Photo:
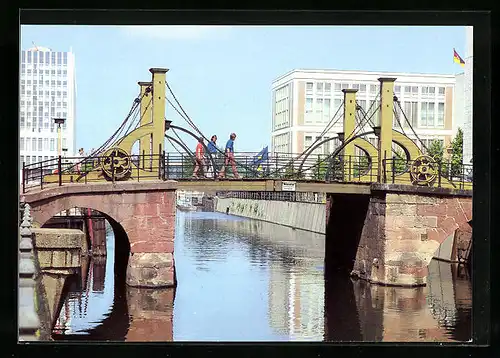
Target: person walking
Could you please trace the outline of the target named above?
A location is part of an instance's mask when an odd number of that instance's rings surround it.
[[[217,168],[217,162],[218,156],[217,149],[216,145],[217,137],[216,135],[213,135],[207,147],[208,151],[211,156],[213,160],[213,164],[209,157],[207,159],[207,175],[210,177],[215,177]]]
[[[81,174],[81,172],[82,162],[85,157],[84,149],[82,148],[80,148],[78,153],[79,159],[77,159],[77,164],[76,168],[78,173]]]
[[[226,144],[225,151],[225,161],[224,166],[223,166],[219,175],[219,178],[224,178],[225,176],[225,170],[226,168],[229,164],[230,162],[232,168],[234,177],[235,179],[239,179],[240,177],[238,173],[236,168],[236,164],[234,158],[234,140],[236,139],[236,135],[235,133],[231,133],[229,139]]]
[[[203,177],[203,173],[205,164],[204,157],[204,152],[203,139],[204,138],[200,137],[197,144],[195,154],[195,167],[193,173],[193,178],[199,178],[198,173],[198,172],[201,168],[201,174]]]

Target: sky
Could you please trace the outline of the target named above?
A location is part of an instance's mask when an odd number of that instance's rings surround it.
[[[453,61],[453,47],[463,59],[465,55],[465,26],[434,27],[330,26],[138,26],[22,25],[21,30],[21,49],[32,48],[33,42],[38,46],[48,47],[55,51],[73,51],[75,55],[77,92],[76,109],[76,148],[97,148],[109,138],[121,124],[139,93],[138,81],[151,81],[150,67],[168,68],[167,81],[185,111],[207,138],[216,133],[219,145],[224,145],[231,132],[236,132],[235,151],[259,151],[264,146],[271,145],[271,86],[274,79],[294,69],[328,69],[403,72],[453,74],[462,72],[462,68]],[[189,125],[167,103],[166,116],[174,124],[190,129]],[[196,142],[183,134],[182,139],[194,150]],[[166,152],[175,152],[167,141]]]

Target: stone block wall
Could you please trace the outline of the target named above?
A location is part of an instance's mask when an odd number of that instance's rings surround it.
[[[216,211],[225,213],[227,208],[229,208],[229,214],[265,221],[308,231],[324,234],[326,226],[325,222],[326,214],[326,205],[318,203],[286,202],[288,201],[260,200],[229,198],[217,198],[215,207]]]
[[[162,188],[168,184],[162,183],[141,184],[137,189],[132,182],[118,185],[105,184],[92,186],[92,191],[72,194],[70,190],[80,190],[79,187],[65,187],[57,190],[66,190],[67,194],[50,197],[45,193],[43,197],[25,195],[27,200],[32,201],[33,217],[40,226],[57,213],[72,207],[90,208],[106,215],[123,228],[130,246],[130,255],[127,273],[127,283],[134,286],[155,287],[170,287],[176,285],[175,272],[175,265],[173,257],[174,249],[175,223],[175,189]],[[116,245],[122,245],[126,244],[117,241]],[[153,253],[158,255],[149,255]]]
[[[78,268],[81,264],[81,252],[86,239],[84,234],[81,230],[71,229],[55,229],[33,228],[34,238],[34,246],[38,261],[41,269],[57,269]]]
[[[439,246],[443,242],[458,229],[467,232],[471,231],[469,222],[472,218],[472,198],[464,197],[394,193],[388,192],[378,197],[371,197],[368,211],[353,270],[353,274],[377,283],[406,286],[426,285],[427,267]]]

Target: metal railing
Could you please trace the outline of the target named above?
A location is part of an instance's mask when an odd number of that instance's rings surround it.
[[[160,154],[124,155],[118,152],[116,156],[97,156],[84,160],[80,157],[59,157],[32,164],[23,164],[22,175],[22,189],[24,194],[28,188],[38,187],[42,189],[46,184],[88,183],[106,180],[113,182],[117,181],[176,180],[186,180],[193,179],[196,162],[192,154],[167,153],[163,152]],[[409,173],[411,167],[414,163],[394,158],[382,160],[383,168],[379,171],[378,158],[370,158],[366,156],[338,156],[334,157],[324,154],[311,155],[305,159],[297,154],[271,153],[262,161],[257,158],[257,153],[235,153],[234,160],[239,179],[273,179],[322,182],[373,183],[377,182],[388,183],[394,182],[415,185]],[[219,153],[210,157],[206,156],[202,162],[196,177],[211,180],[217,179],[224,166],[226,178],[232,178],[232,164],[225,155]],[[472,181],[472,165],[459,166],[447,163],[439,165],[433,164],[437,169],[437,187],[444,176],[455,185],[462,188],[467,186],[463,184]]]
[[[443,187],[467,190],[471,189],[473,181],[473,168],[472,164],[458,164],[442,161],[428,161],[420,159],[408,161],[403,159],[392,158],[383,160],[384,171],[382,181],[384,183],[425,186],[434,187]]]
[[[244,199],[259,200],[282,201],[298,202],[309,203],[326,203],[326,194],[320,192],[316,193],[312,192],[306,192],[272,191],[230,191],[228,192],[216,192],[216,196],[220,198],[229,198]]]
[[[35,303],[36,287],[35,277],[36,271],[33,248],[32,233],[31,228],[33,220],[30,213],[30,205],[25,203],[24,207],[20,233],[19,254],[19,282],[18,286],[19,292],[18,311],[19,341],[35,341],[39,340],[40,321]]]

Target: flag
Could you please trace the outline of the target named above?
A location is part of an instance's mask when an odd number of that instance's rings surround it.
[[[453,49],[454,53],[454,62],[460,64],[463,68],[465,64],[465,63],[463,59],[459,56],[455,49]]]
[[[259,165],[264,161],[268,159],[268,146],[267,146],[261,150],[254,158],[253,163],[255,165]]]

